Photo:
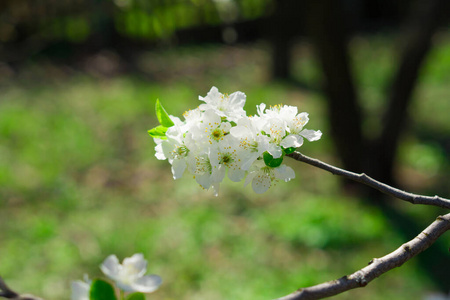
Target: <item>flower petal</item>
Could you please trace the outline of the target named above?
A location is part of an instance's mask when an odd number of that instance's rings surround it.
[[[290,181],[291,179],[295,178],[295,173],[293,169],[283,164],[279,167],[274,169],[275,177],[279,179],[283,180],[286,182]]]
[[[173,177],[174,179],[178,179],[181,178],[184,173],[185,170],[187,165],[185,159],[174,159],[172,162],[172,169]]]
[[[235,182],[240,182],[245,176],[245,171],[239,168],[229,168],[228,171],[228,176],[230,179],[231,180]]]
[[[147,275],[139,278],[131,284],[131,288],[132,287],[134,291],[145,293],[150,293],[158,289],[161,284],[162,284],[162,280],[160,276],[156,275]]]
[[[290,134],[284,138],[281,142],[280,145],[285,148],[295,147],[296,148],[300,147],[303,143],[303,139],[301,136],[293,134]]]
[[[101,265],[100,268],[103,273],[108,277],[111,279],[115,280],[117,277],[119,270],[119,261],[116,255],[109,255],[104,261]]]
[[[303,129],[299,134],[306,138],[310,141],[316,141],[320,139],[322,135],[322,132],[319,130],[316,131],[314,130]]]
[[[211,185],[211,176],[209,173],[205,173],[203,174],[194,176],[197,183],[201,185],[204,189],[209,189]]]
[[[267,176],[259,174],[255,176],[252,181],[252,187],[255,193],[261,194],[265,192],[270,188],[271,184],[271,179]]]
[[[278,158],[282,156],[282,152],[281,147],[273,143],[269,143],[268,147],[267,148],[267,152],[269,152],[273,157],[274,158]]]
[[[133,256],[124,259],[122,264],[124,267],[128,266],[132,266],[133,271],[135,271],[135,276],[139,277],[143,276],[146,272],[147,262],[144,258],[143,254],[139,253],[138,254],[134,254]]]
[[[164,160],[168,158],[164,155],[162,145],[163,144],[159,143],[155,146],[155,155],[158,160]]]
[[[90,284],[87,283],[80,280],[79,280],[72,282],[71,286],[72,290],[71,296],[71,300],[89,300],[89,298]]]
[[[226,166],[222,164],[220,164],[216,166],[213,166],[211,177],[212,182],[216,182],[218,183],[222,182],[225,176],[226,172]]]

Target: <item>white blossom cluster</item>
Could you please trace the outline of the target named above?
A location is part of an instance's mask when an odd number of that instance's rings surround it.
[[[204,189],[213,189],[217,197],[220,184],[226,175],[233,181],[238,182],[245,178],[245,185],[252,183],[253,190],[257,193],[263,193],[277,180],[289,181],[295,177],[293,169],[282,163],[284,155],[292,152],[303,144],[304,137],[310,141],[319,140],[322,134],[320,130],[309,130],[304,128],[309,119],[308,114],[304,112],[298,113],[297,107],[284,105],[278,105],[267,108],[264,103],[257,106],[257,116],[247,116],[244,107],[246,96],[243,92],[236,92],[229,95],[220,93],[216,87],[212,87],[206,96],[198,99],[204,102],[195,109],[184,112],[184,122],[177,117],[167,115],[162,106],[157,110],[158,118],[164,124],[164,114],[171,120],[164,125],[149,131],[156,144],[156,157],[161,160],[167,159],[172,166],[173,179],[181,178],[188,171]]]

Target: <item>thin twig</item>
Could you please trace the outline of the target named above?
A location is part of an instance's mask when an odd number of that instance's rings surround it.
[[[450,213],[443,216],[440,216],[430,225],[416,237],[412,240],[404,244],[394,251],[380,258],[376,258],[370,261],[369,265],[357,271],[350,275],[332,281],[301,289],[277,300],[282,300],[319,299],[336,295],[354,288],[363,287],[376,278],[394,268],[398,267],[430,246],[444,233],[450,229]]]
[[[378,181],[370,177],[364,173],[355,173],[330,165],[319,160],[308,157],[298,152],[293,152],[293,153],[286,155],[298,161],[304,162],[319,168],[330,172],[335,175],[339,175],[352,180],[362,183],[378,190],[386,194],[414,204],[421,204],[437,206],[443,208],[450,209],[450,199],[437,196],[427,196],[419,195],[403,191]]]

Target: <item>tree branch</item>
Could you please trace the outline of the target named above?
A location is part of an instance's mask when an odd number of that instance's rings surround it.
[[[439,216],[436,220],[417,236],[412,240],[404,244],[394,251],[380,258],[376,258],[370,261],[369,265],[357,271],[350,275],[340,278],[336,280],[301,289],[277,300],[281,300],[319,299],[336,295],[354,288],[363,287],[376,278],[396,267],[398,267],[430,246],[444,233],[450,229],[450,213],[443,216]]]
[[[26,294],[21,295],[10,289],[6,284],[2,277],[0,277],[0,297],[7,298],[5,299],[20,300],[44,300],[40,298],[32,295]]]
[[[298,161],[304,162],[319,168],[330,172],[335,175],[339,175],[352,180],[359,182],[376,189],[386,194],[414,204],[421,204],[437,206],[443,208],[450,209],[450,199],[437,196],[427,196],[419,195],[403,191],[378,181],[368,176],[364,173],[355,173],[330,165],[319,160],[308,157],[298,152],[293,152],[293,153],[286,155]]]

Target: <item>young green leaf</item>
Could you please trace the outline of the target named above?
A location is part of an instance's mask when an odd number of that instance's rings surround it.
[[[284,153],[286,154],[290,154],[294,152],[296,149],[296,147],[291,147],[287,148],[282,148]]]
[[[152,137],[155,138],[163,139],[167,139],[165,135],[168,128],[162,125],[160,125],[152,129],[148,130],[148,134]]]
[[[129,294],[126,298],[126,300],[145,300],[145,295],[143,293],[135,292],[136,293]]]
[[[281,164],[282,163],[284,154],[280,157],[278,158],[273,158],[273,157],[270,153],[266,152],[263,153],[263,158],[266,165],[267,166],[274,168],[279,167]]]
[[[161,104],[158,98],[156,101],[156,107],[155,109],[158,120],[162,126],[166,127],[170,127],[174,125],[173,121],[170,118],[166,111]]]
[[[111,284],[103,280],[99,279],[95,279],[92,283],[90,291],[90,295],[89,299],[92,300],[117,300],[116,296],[114,292],[114,288],[111,285]]]

